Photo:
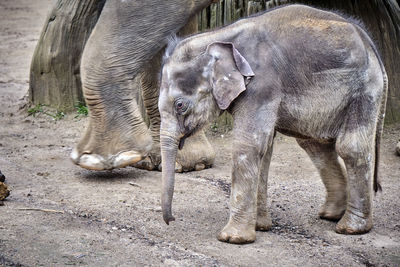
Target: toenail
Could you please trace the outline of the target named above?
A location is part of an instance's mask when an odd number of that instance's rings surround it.
[[[117,156],[116,157],[112,164],[114,168],[123,167],[136,163],[143,159],[142,155],[137,152],[133,151],[127,151],[129,152],[125,152],[121,153]]]
[[[97,155],[89,155],[85,154],[80,157],[79,164],[81,167],[92,170],[101,170],[105,169],[103,163],[104,159]]]
[[[79,162],[79,154],[77,149],[75,147],[70,154],[70,157],[72,161],[76,164],[80,163]]]

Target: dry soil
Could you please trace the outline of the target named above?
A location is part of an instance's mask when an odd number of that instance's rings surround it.
[[[0,168],[6,177],[6,182],[11,190],[11,194],[0,208],[0,266],[139,266],[146,265],[179,266],[183,265],[224,266],[400,266],[400,157],[395,157],[394,150],[400,129],[399,125],[386,128],[383,141],[381,172],[383,192],[376,195],[374,202],[374,228],[369,234],[355,236],[338,235],[334,231],[335,223],[318,219],[317,213],[326,193],[315,169],[306,155],[291,138],[279,135],[276,140],[270,174],[269,187],[270,206],[273,220],[273,229],[267,232],[258,232],[256,242],[248,245],[233,245],[217,241],[216,236],[227,220],[230,182],[230,134],[211,134],[210,138],[217,152],[215,167],[207,170],[177,175],[173,208],[177,220],[168,226],[163,222],[160,210],[160,173],[140,170],[131,167],[113,171],[95,172],[82,169],[72,164],[68,158],[71,149],[79,139],[86,124],[87,118],[76,119],[74,113],[57,122],[47,115],[28,116],[26,109],[21,109],[28,88],[29,66],[33,51],[52,0],[0,0]]]

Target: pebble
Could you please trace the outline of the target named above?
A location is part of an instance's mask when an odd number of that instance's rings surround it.
[[[5,177],[1,172],[0,170],[0,182],[4,182],[5,181]]]
[[[0,182],[0,201],[1,201],[8,197],[10,193],[10,191],[8,189],[7,185],[2,182]]]

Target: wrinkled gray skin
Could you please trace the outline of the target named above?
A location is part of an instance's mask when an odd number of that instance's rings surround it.
[[[267,206],[267,181],[273,141],[275,131],[297,138],[299,145],[307,152],[320,174],[327,191],[326,200],[319,213],[321,218],[337,221],[336,232],[346,234],[362,234],[372,229],[372,187],[377,191],[379,187],[377,179],[379,143],[381,137],[387,89],[387,76],[374,46],[367,34],[357,25],[336,14],[300,5],[293,5],[276,9],[265,14],[240,21],[216,31],[193,36],[178,43],[176,48],[173,43],[167,51],[163,68],[159,104],[161,119],[162,180],[163,184],[162,201],[163,217],[167,224],[174,219],[171,210],[174,182],[174,164],[178,146],[182,146],[184,139],[200,129],[223,110],[229,111],[234,117],[232,185],[230,201],[230,219],[218,236],[219,240],[234,243],[247,243],[255,240],[255,230],[268,230],[271,226],[271,220]],[[339,160],[341,156],[345,167]]]
[[[84,96],[89,109],[89,123],[85,133],[77,146],[71,153],[71,158],[74,163],[84,168],[95,170],[113,169],[136,163],[143,159],[137,166],[151,170],[159,168],[160,160],[159,135],[160,119],[157,104],[159,86],[158,82],[159,78],[161,51],[168,41],[170,35],[179,31],[189,22],[191,17],[216,0],[176,0],[166,1],[162,0],[150,1],[128,0],[107,0],[100,17],[86,44],[82,58],[81,67],[81,77]],[[200,170],[211,165],[215,157],[214,152],[202,131],[189,140],[189,147],[178,155],[177,170],[183,171],[195,169]],[[142,97],[150,122],[150,128],[147,127],[142,118],[137,104],[138,92],[138,81],[142,87]],[[188,25],[191,30],[195,27]]]

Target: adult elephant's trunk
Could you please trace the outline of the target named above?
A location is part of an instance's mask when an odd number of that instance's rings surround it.
[[[175,167],[176,156],[178,147],[179,136],[179,132],[177,123],[170,123],[162,121],[161,125],[160,134],[161,153],[162,159],[162,203],[163,219],[168,225],[170,221],[174,221],[175,219],[172,215],[171,207],[174,189]]]

